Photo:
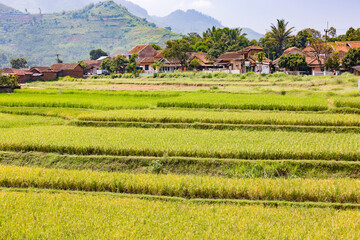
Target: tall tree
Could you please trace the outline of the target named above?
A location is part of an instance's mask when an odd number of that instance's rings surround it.
[[[126,65],[129,61],[127,60],[125,56],[121,55],[117,55],[111,62],[111,66],[110,68],[111,72],[124,72],[126,67]]]
[[[292,32],[293,34],[294,27],[288,28],[289,22],[287,22],[283,19],[279,20],[278,18],[277,20],[277,24],[272,24],[271,26],[271,30],[269,33],[269,35],[272,41],[277,44],[276,51],[276,55],[279,56],[281,55],[287,46],[287,45],[292,37]]]
[[[300,54],[291,54],[287,55],[284,55],[280,57],[278,64],[280,68],[283,68],[290,69],[290,71],[304,71],[308,70],[308,65],[306,61],[305,56]]]
[[[95,50],[91,50],[90,53],[90,59],[92,60],[96,60],[103,56],[108,56],[108,53],[107,53],[101,49],[93,49]]]
[[[139,55],[135,53],[133,54],[132,54],[129,60],[129,62],[127,66],[126,65],[126,69],[127,71],[132,73],[134,78],[136,77],[137,70],[137,66],[136,59],[138,56]]]
[[[27,64],[28,63],[26,59],[22,58],[14,58],[16,59],[11,59],[10,63],[12,67],[13,68],[17,69],[26,68],[28,67]]]
[[[345,56],[342,61],[343,66],[347,68],[360,65],[360,48],[358,49],[350,49],[350,50]]]
[[[177,60],[179,61],[182,68],[183,70],[186,66],[189,58],[189,54],[188,53],[193,51],[192,47],[191,46],[186,40],[182,39],[181,40],[177,40],[173,41],[170,40],[166,42],[166,48],[163,53],[164,57],[168,59],[169,60]]]

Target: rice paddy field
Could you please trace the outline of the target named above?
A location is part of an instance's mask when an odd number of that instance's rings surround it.
[[[0,94],[0,239],[360,239],[360,102],[356,78],[351,75],[319,77],[288,76],[280,74],[259,76],[254,74],[234,75],[219,73],[177,73],[137,79],[122,78],[64,79],[59,81],[30,83],[10,94]]]

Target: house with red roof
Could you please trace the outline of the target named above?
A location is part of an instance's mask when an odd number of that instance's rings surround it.
[[[270,73],[270,69],[271,61],[267,58],[265,56],[262,62],[260,62],[257,56],[257,52],[258,53],[264,52],[264,49],[258,46],[250,46],[236,52],[228,52],[223,54],[216,60],[215,65],[223,68],[235,73],[244,73],[251,72],[266,73]]]
[[[56,72],[57,72],[57,77],[62,77],[69,76],[75,78],[83,78],[84,76],[84,68],[78,63],[56,63],[58,64],[54,64],[49,68],[52,70]]]

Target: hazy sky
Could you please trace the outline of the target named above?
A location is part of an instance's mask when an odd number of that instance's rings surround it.
[[[330,26],[336,27],[340,33],[352,26],[358,28],[360,27],[360,0],[302,0],[300,1],[286,0],[209,0],[130,0],[138,4],[148,10],[151,15],[164,16],[177,9],[189,9],[193,8],[219,19],[224,25],[232,27],[249,27],[259,32],[264,33],[269,29],[270,23],[275,22],[277,18],[285,18],[293,26],[298,30],[308,27],[312,27],[321,30],[325,29],[328,20]]]

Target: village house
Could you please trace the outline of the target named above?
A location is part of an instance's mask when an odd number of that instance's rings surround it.
[[[29,71],[33,73],[32,78],[33,81],[38,80],[48,81],[55,80],[57,77],[57,72],[51,69],[49,68],[51,67],[32,67]]]
[[[16,75],[18,78],[18,82],[21,83],[25,83],[31,80],[32,80],[32,72],[29,71],[29,69],[19,69],[9,68],[5,68],[1,70],[2,72],[2,73],[10,75]]]
[[[84,63],[86,67],[85,68],[85,75],[96,75],[98,70],[102,69],[101,68],[102,61],[100,60],[86,60],[82,62]]]
[[[200,63],[200,67],[197,69],[202,71],[205,70],[209,70],[215,68],[214,63],[214,61],[208,59],[206,55],[206,53],[198,53],[194,52],[196,53],[190,53],[189,63],[193,60],[195,59]]]
[[[138,54],[136,61],[138,65],[139,69],[140,69],[145,73],[154,73],[157,71],[151,66],[156,62],[161,62],[163,63],[163,67],[161,69],[157,69],[161,72],[173,72],[177,70],[181,69],[181,65],[179,61],[177,60],[172,60],[164,58],[162,50],[156,50],[150,45],[139,45],[135,47],[126,55],[129,56],[134,53]]]
[[[271,61],[265,57],[262,62],[258,62],[257,53],[264,52],[264,49],[258,46],[249,46],[237,52],[228,52],[223,54],[219,57],[215,63],[215,65],[229,70],[234,73],[244,73],[251,72],[266,73],[270,73],[270,69]]]
[[[82,78],[84,75],[84,68],[78,63],[56,63],[58,64],[54,64],[49,68],[52,70],[57,72],[57,77],[62,77],[69,76],[75,78]]]
[[[348,51],[353,48],[355,49],[360,48],[360,41],[345,41],[341,42],[337,41],[337,42],[326,43],[332,48],[332,53],[326,56],[325,53],[316,53],[316,50],[312,46],[308,46],[302,50],[295,47],[289,48],[284,51],[283,55],[295,54],[299,54],[304,55],[307,63],[309,64],[310,72],[314,75],[324,74],[326,57],[330,57],[335,55],[339,57],[340,63]],[[277,66],[280,57],[272,62]],[[282,71],[289,72],[289,69],[282,69]],[[340,70],[344,71],[347,69],[342,69]],[[327,74],[333,74],[332,72]]]
[[[128,56],[130,56],[133,54],[138,54],[138,56],[136,59],[137,63],[141,62],[143,59],[153,57],[158,54],[158,51],[154,49],[151,45],[147,44],[148,45],[138,45],[133,48],[133,49],[128,52]]]

